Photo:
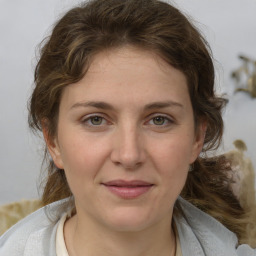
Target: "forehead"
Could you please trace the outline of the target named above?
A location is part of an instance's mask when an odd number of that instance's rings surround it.
[[[160,55],[153,51],[141,48],[127,45],[129,46],[126,46],[107,50],[100,52],[93,57],[90,65],[86,75],[88,76],[92,73],[101,73],[105,75],[111,70],[110,76],[113,71],[122,72],[128,72],[132,73],[137,76],[149,75],[150,73],[151,78],[164,79],[171,76],[174,71],[180,74],[180,78],[186,78],[181,71],[175,69],[164,60]],[[156,72],[151,73],[152,69]]]
[[[153,52],[132,47],[124,47],[105,51],[99,53],[94,56],[88,69],[85,75],[80,81],[65,88],[63,96],[67,104],[72,104],[72,101],[83,101],[88,99],[92,100],[109,101],[118,103],[118,98],[120,104],[127,102],[131,104],[140,102],[146,104],[151,101],[168,100],[175,100],[188,101],[188,92],[186,78],[184,74],[170,65],[166,63],[163,59]]]

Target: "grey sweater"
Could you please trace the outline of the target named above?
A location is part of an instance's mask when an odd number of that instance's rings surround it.
[[[237,246],[237,238],[235,234],[230,231],[215,219],[203,212],[180,197],[179,196],[178,202],[182,210],[181,214],[175,216],[174,219],[178,232],[183,256],[256,256],[256,249],[253,249],[247,245],[243,245]],[[65,200],[61,200],[39,210],[33,213],[15,225],[0,237],[0,256],[56,256],[56,231],[61,215],[61,211],[59,210],[65,202]],[[50,220],[49,214],[57,220]]]

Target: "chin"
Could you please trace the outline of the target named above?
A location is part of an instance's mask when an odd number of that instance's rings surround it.
[[[125,208],[123,209],[119,209],[115,211],[111,211],[111,212],[106,221],[107,226],[113,230],[121,232],[136,232],[144,230],[148,228],[156,222],[155,218],[148,212],[143,212],[142,210],[130,209]]]

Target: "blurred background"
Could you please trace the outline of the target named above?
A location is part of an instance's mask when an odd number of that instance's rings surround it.
[[[0,0],[0,139],[0,204],[27,199],[38,198],[41,164],[43,153],[43,144],[41,139],[30,133],[27,123],[27,104],[33,84],[33,72],[36,62],[36,49],[38,45],[50,32],[53,24],[66,10],[81,1],[75,0],[26,0],[18,1]],[[251,158],[255,169],[256,165],[256,98],[252,98],[249,93],[241,92],[234,93],[235,89],[242,86],[246,89],[248,76],[243,71],[245,61],[238,58],[239,54],[256,61],[256,0],[234,0],[230,1],[216,0],[177,0],[172,2],[191,18],[208,40],[212,48],[216,69],[216,85],[219,93],[225,93],[229,101],[228,105],[224,114],[225,128],[224,141],[219,153],[226,152],[234,148],[233,141],[237,139],[243,140],[247,146],[246,156]],[[231,77],[231,72],[241,69],[241,80],[237,84],[235,79]],[[248,62],[248,71],[253,72],[253,64]]]

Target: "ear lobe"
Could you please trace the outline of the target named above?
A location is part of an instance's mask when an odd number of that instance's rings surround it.
[[[207,122],[203,121],[201,121],[197,128],[194,144],[193,152],[192,156],[191,163],[193,163],[199,155],[204,145],[204,141],[207,129]]]
[[[197,139],[200,145],[199,144],[200,148],[200,152],[202,150],[204,143],[206,133],[207,129],[207,123],[206,121],[202,121],[199,126],[198,128]]]
[[[45,142],[46,142],[47,148],[54,162],[54,164],[58,167],[56,168],[63,169],[63,167],[64,169],[60,151],[60,150],[56,136],[55,138],[52,138],[49,134],[48,130],[48,126],[45,124],[43,124],[42,127],[43,134]]]

